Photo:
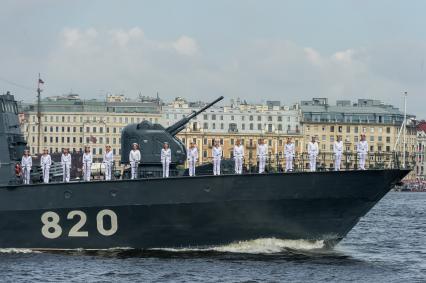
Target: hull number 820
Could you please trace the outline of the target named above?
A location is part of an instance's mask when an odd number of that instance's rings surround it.
[[[41,221],[43,225],[41,229],[41,232],[44,237],[50,239],[54,239],[62,236],[63,230],[60,224],[60,216],[55,212],[51,211],[47,211],[41,215]],[[109,236],[113,235],[117,232],[118,226],[117,216],[115,212],[108,209],[103,210],[99,211],[96,217],[96,222],[97,230],[101,235],[105,236]],[[67,219],[70,220],[77,219],[77,221],[71,228],[68,232],[68,237],[88,237],[89,235],[88,231],[83,229],[87,221],[87,217],[86,213],[80,210],[72,210],[67,215]],[[109,217],[109,227],[105,227],[104,223]]]

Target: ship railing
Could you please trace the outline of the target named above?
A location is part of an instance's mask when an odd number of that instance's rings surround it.
[[[413,169],[416,164],[416,154],[408,152],[405,155],[405,163],[402,159],[404,155],[400,152],[368,152],[364,169],[370,170],[393,169]],[[274,154],[270,153],[266,162],[266,172],[285,172],[286,164],[286,159],[283,153]],[[355,152],[346,151],[342,153],[340,171],[359,170],[359,155]],[[320,152],[317,158],[316,171],[334,171],[334,165],[335,155],[331,152]],[[309,153],[296,153],[293,159],[293,172],[306,172],[310,171]],[[138,179],[153,178],[162,178],[162,167],[148,167],[139,166],[137,176]],[[259,165],[257,157],[252,157],[243,159],[243,172],[246,174],[252,174],[258,172]],[[130,179],[130,168],[116,166],[115,161],[112,170],[112,180]],[[196,172],[197,175],[212,175],[212,157],[203,157],[203,163],[198,165]],[[232,158],[224,158],[222,162],[221,171],[225,174],[233,174],[234,170]],[[50,172],[51,178],[51,182],[57,182],[61,180],[60,166],[52,166]],[[37,183],[42,182],[41,175],[41,170],[34,168],[31,173],[31,178],[33,183]],[[169,177],[182,175],[185,168],[173,167],[169,171]],[[100,169],[99,174],[92,176],[92,181],[101,181],[105,180],[105,174],[104,170]],[[22,176],[17,176],[16,183],[22,183]],[[78,181],[77,178],[72,181]],[[81,177],[80,181],[84,181]]]
[[[369,170],[392,169],[413,169],[416,163],[415,153],[406,153],[405,165],[401,160],[403,155],[401,152],[368,152],[366,158],[365,165],[365,169]],[[275,154],[270,153],[267,159],[266,166],[266,172],[284,172],[286,167],[286,158],[282,152]],[[332,152],[320,152],[316,159],[316,171],[335,171],[335,154]],[[344,151],[341,158],[340,171],[356,170],[360,169],[359,154],[356,152],[348,151]],[[295,153],[293,160],[293,172],[305,172],[310,171],[310,161],[309,154],[305,152],[301,153]],[[248,173],[253,173],[258,172],[259,161],[257,157],[250,156],[249,158],[245,158],[243,162],[244,171]],[[203,157],[203,163],[211,163],[213,159],[212,157]]]

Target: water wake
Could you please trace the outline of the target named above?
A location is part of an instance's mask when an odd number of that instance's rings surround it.
[[[208,252],[235,253],[258,254],[266,254],[279,253],[288,250],[294,250],[309,251],[323,249],[325,245],[323,240],[314,241],[302,240],[288,240],[272,238],[261,238],[263,239],[258,239],[246,241],[241,241],[225,245],[211,247],[201,248],[176,248],[154,249],[152,250],[175,252]]]

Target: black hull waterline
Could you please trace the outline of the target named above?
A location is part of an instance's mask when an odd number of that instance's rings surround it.
[[[389,190],[407,174],[409,170],[373,170],[367,171],[318,172],[310,173],[229,175],[110,181],[44,184],[0,187],[0,248],[58,249],[103,249],[119,247],[140,248],[190,247],[220,245],[238,241],[266,238],[322,240],[332,245],[341,240],[356,224]]]

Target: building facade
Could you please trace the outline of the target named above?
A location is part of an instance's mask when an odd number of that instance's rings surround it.
[[[424,180],[426,179],[426,160],[425,155],[426,157],[426,121],[422,121],[418,124],[417,129],[417,149],[416,158],[417,162],[415,171],[418,178]]]
[[[102,159],[104,149],[107,144],[111,145],[116,160],[120,159],[121,130],[129,123],[138,123],[147,120],[157,124],[161,119],[161,106],[159,101],[155,99],[147,99],[140,101],[130,101],[121,96],[113,96],[107,97],[106,101],[94,100],[83,100],[77,95],[69,95],[67,96],[49,97],[41,100],[41,116],[40,135],[36,104],[25,104],[21,106],[24,116],[21,127],[30,149],[33,154],[41,153],[43,148],[47,148],[52,152],[59,152],[64,148],[68,148],[72,151],[81,151],[87,144],[91,147],[95,163]]]
[[[355,103],[348,101],[337,101],[335,105],[329,105],[327,98],[314,98],[310,101],[301,101],[302,117],[302,122],[304,134],[304,149],[307,150],[307,143],[315,136],[319,144],[319,149],[326,157],[321,160],[325,167],[333,167],[333,145],[338,135],[341,136],[345,146],[345,151],[352,156],[351,167],[355,163],[357,147],[361,134],[365,134],[369,145],[370,159],[387,157],[382,161],[388,166],[392,152],[402,152],[402,134],[400,137],[400,143],[397,143],[399,131],[404,120],[404,114],[396,108],[390,105],[386,105],[379,101],[367,99],[360,99]],[[416,132],[415,127],[408,125],[406,133],[406,142],[407,160],[414,154],[416,147]],[[407,118],[415,118],[411,114]],[[373,153],[379,154],[375,157]]]
[[[197,144],[200,156],[199,161],[202,163],[211,161],[212,157],[212,145],[214,140],[218,140],[222,146],[225,158],[231,158],[234,145],[236,140],[240,140],[245,147],[245,163],[255,165],[257,161],[256,158],[256,150],[259,139],[263,138],[269,146],[270,161],[275,164],[277,156],[283,158],[284,142],[289,136],[295,143],[297,152],[303,149],[300,146],[303,139],[300,123],[301,112],[298,104],[291,106],[281,106],[280,102],[274,101],[269,101],[264,104],[249,104],[237,100],[231,102],[229,106],[213,106],[190,121],[185,129],[177,135],[188,147],[191,140]],[[171,103],[163,106],[163,125],[167,127],[172,125],[184,117],[202,108],[207,104],[200,102],[191,103],[182,98],[178,97]]]

